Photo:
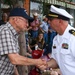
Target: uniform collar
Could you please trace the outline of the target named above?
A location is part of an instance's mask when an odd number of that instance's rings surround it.
[[[70,35],[68,35],[70,28],[71,30],[71,26],[69,25],[68,25],[63,34],[64,35],[59,35],[59,34],[57,35],[63,38],[67,38],[65,39],[70,38],[68,36]]]
[[[70,34],[69,33],[70,28],[71,30],[71,26],[69,24],[66,29],[63,34],[64,35],[60,35],[58,34],[56,38],[56,39],[58,42],[59,43],[63,41],[63,37],[65,39],[69,39]]]

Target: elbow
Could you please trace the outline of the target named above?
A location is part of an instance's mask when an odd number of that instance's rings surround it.
[[[19,61],[19,55],[14,53],[15,54],[9,54],[8,56],[11,63],[15,65],[18,65]]]

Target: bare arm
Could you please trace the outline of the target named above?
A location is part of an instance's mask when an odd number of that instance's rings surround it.
[[[19,65],[45,65],[46,63],[47,62],[41,59],[33,59],[25,57],[15,53],[12,54],[8,54],[8,56],[12,64]]]

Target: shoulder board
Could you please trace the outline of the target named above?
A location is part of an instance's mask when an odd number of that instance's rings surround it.
[[[75,30],[74,29],[70,29],[69,32],[70,33],[74,35],[75,37]]]

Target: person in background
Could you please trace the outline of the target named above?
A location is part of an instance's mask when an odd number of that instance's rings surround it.
[[[28,51],[27,56],[32,57],[32,52],[33,50],[37,50],[42,51],[42,56],[44,52],[44,50],[46,45],[44,39],[42,31],[41,33],[40,31],[37,38],[32,40],[32,42],[28,44]]]
[[[40,31],[36,40],[36,45],[38,45],[38,48],[36,49],[40,50],[44,50],[45,48],[45,44],[46,46],[44,38],[42,31],[41,33]]]
[[[0,28],[0,75],[14,75],[14,66],[19,65],[43,65],[41,64],[46,65],[46,62],[42,59],[32,59],[19,55],[19,48],[18,41],[18,37],[20,33],[25,31],[27,29],[28,21],[29,20],[33,19],[32,18],[28,16],[26,10],[23,8],[13,8],[10,13],[8,22],[4,25],[3,24]]]
[[[33,15],[34,21],[30,23],[31,28],[32,26],[31,32],[30,30],[31,36],[32,38],[36,38],[38,36],[38,32],[40,23],[38,19],[38,13],[37,12],[33,13]]]
[[[38,37],[34,39],[32,39],[31,43],[29,45],[32,50],[42,50],[45,48],[45,43],[44,39],[43,34],[44,33],[40,32],[38,33]],[[36,48],[37,45],[37,49]]]
[[[54,30],[58,33],[57,34],[54,38],[53,40],[52,53],[50,61],[48,61],[46,66],[44,65],[40,66],[39,65],[40,69],[45,69],[46,67],[55,68],[59,67],[62,75],[75,75],[75,28],[68,24],[70,23],[67,22],[71,21],[69,20],[74,18],[65,10],[61,8],[58,8],[52,5],[51,6],[50,13],[48,15],[48,20],[50,20],[50,24],[53,30]]]
[[[44,38],[46,45],[48,42],[48,23],[47,25],[48,18],[45,16],[47,15],[43,16],[43,20],[41,26],[40,24],[40,29],[44,34]]]
[[[0,27],[2,24],[6,24],[8,20],[8,16],[7,13],[3,13],[2,16],[2,20],[0,20]]]
[[[54,37],[57,35],[56,31],[53,30],[50,25],[50,21],[48,19],[48,26],[49,24],[48,31],[48,48],[50,55],[52,52],[52,46]]]

